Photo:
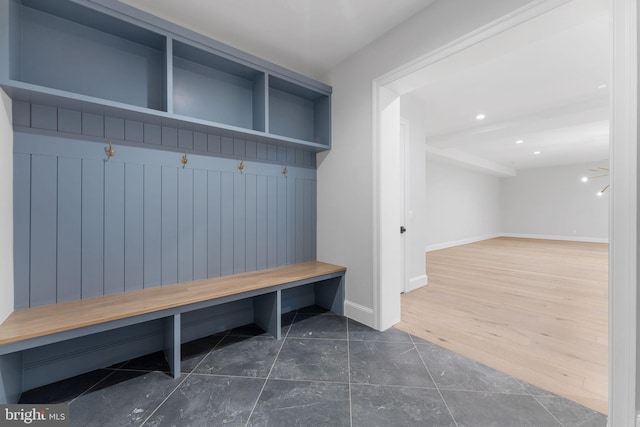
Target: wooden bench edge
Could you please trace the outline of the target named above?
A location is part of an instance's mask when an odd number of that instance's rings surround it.
[[[346,267],[317,261],[293,264],[286,266],[260,270],[252,272],[247,272],[188,282],[182,282],[174,284],[90,298],[83,300],[77,300],[32,308],[14,310],[0,325],[0,332],[4,326],[11,326],[11,322],[20,322],[22,319],[16,319],[16,314],[27,313],[48,308],[66,306],[72,308],[76,305],[85,305],[81,302],[93,302],[107,298],[116,300],[125,296],[129,298],[138,294],[142,296],[146,293],[158,292],[162,289],[181,288],[188,288],[196,284],[209,281],[220,280],[228,281],[234,278],[244,278],[259,274],[268,274],[276,270],[301,266],[305,264],[314,264],[332,267],[318,275],[306,275],[302,280],[306,280],[318,278],[322,282],[322,277],[334,275],[341,276],[346,273]],[[29,340],[63,333],[130,318],[134,318],[188,306],[206,301],[210,301],[235,295],[240,295],[255,290],[267,289],[284,285],[298,281],[287,279],[277,283],[249,290],[243,290],[239,292],[232,292],[209,299],[196,299],[183,303],[170,303],[160,306],[150,306],[139,310],[135,313],[114,314],[113,316],[104,316],[97,320],[80,322],[72,326],[64,326],[20,335],[20,337],[13,336],[5,339],[0,338],[0,347]]]

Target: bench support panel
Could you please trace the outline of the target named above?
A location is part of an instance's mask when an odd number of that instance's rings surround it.
[[[281,339],[281,318],[280,314],[281,310],[281,292],[279,289],[278,291],[254,297],[253,301],[254,307],[254,323],[271,335],[277,339]]]
[[[172,376],[175,378],[179,378],[181,373],[181,341],[180,337],[181,333],[181,314],[176,314],[163,319],[164,337],[164,353],[171,370]]]
[[[15,352],[17,353],[8,354],[0,356],[0,404],[10,404],[18,402],[22,392],[22,352]]]
[[[345,298],[344,281],[344,275],[340,275],[340,276],[315,283],[314,287],[315,289],[315,300],[317,305],[340,315],[344,315],[344,302]]]

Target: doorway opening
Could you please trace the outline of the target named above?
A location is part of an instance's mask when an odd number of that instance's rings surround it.
[[[406,93],[408,88],[433,73],[442,75],[451,72],[450,64],[443,60],[454,54],[471,52],[467,48],[490,39],[497,40],[509,29],[521,29],[550,10],[554,10],[559,4],[566,5],[577,5],[580,1],[566,2],[554,2],[549,1],[539,3],[537,7],[528,9],[519,14],[515,14],[478,33],[433,53],[422,59],[420,64],[414,63],[379,79],[374,84],[374,102],[379,106],[389,104],[389,100]],[[378,327],[384,329],[390,325],[400,307],[394,307],[385,300],[386,291],[383,278],[381,275],[380,286],[374,302],[378,318]],[[378,156],[375,160],[378,166],[376,180],[379,184],[388,178],[382,163],[384,147],[383,135],[388,131],[384,130],[388,125],[379,114],[376,118],[376,152]],[[618,229],[614,224],[611,229],[611,240],[625,245],[620,249],[628,248],[627,239],[618,232],[622,227],[629,227],[635,230],[634,225],[629,221],[618,221]],[[625,170],[619,172],[631,174],[631,179],[621,179],[618,189],[623,188],[627,189],[634,184],[632,179],[636,172],[629,169],[629,165],[619,165],[621,158],[612,157],[612,166],[622,166]],[[381,231],[378,237],[379,252],[380,256],[377,263],[379,269],[386,268],[387,260],[384,248],[387,244]],[[623,254],[625,260],[619,263],[621,269],[625,269],[622,275],[627,278],[631,270],[627,253]],[[377,203],[379,207],[385,199],[384,190],[379,186],[379,191]],[[627,207],[626,203],[618,200],[613,207],[613,212]],[[627,337],[633,337],[632,343],[635,342],[635,335],[625,332]],[[379,217],[380,231],[385,222]],[[497,44],[510,45],[503,40]],[[628,307],[623,316],[628,315],[630,307]],[[630,85],[627,79],[619,87],[625,84]],[[632,151],[622,156],[634,155]],[[401,221],[396,215],[396,225]],[[622,150],[628,148],[625,141]],[[624,322],[628,322],[632,318],[625,318]],[[634,234],[627,228],[627,234]],[[613,315],[610,310],[609,317],[613,319]],[[618,146],[618,156],[621,150]],[[621,122],[620,127],[626,124]],[[390,235],[390,238],[399,239]],[[616,305],[616,300],[611,302]],[[616,264],[613,260],[611,264]],[[631,372],[636,372],[633,368]]]

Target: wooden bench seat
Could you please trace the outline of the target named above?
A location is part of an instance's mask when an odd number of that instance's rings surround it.
[[[165,352],[174,376],[180,376],[180,314],[185,312],[246,298],[258,298],[254,305],[254,322],[279,340],[281,325],[281,291],[290,288],[315,283],[316,304],[343,315],[345,267],[315,261],[275,268],[133,291],[14,311],[0,326],[0,403],[13,403],[22,391],[17,374],[22,368],[19,354],[23,350],[155,319],[164,319]]]

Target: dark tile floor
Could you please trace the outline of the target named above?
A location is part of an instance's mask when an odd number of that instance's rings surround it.
[[[92,372],[24,393],[22,403],[70,403],[71,425],[76,426],[317,426],[462,426],[605,427],[605,416],[398,330],[378,332],[344,317],[309,308],[283,316],[283,339],[277,342],[253,324],[184,344],[182,350],[182,377],[174,380],[167,374],[168,366],[159,352],[109,368]]]

